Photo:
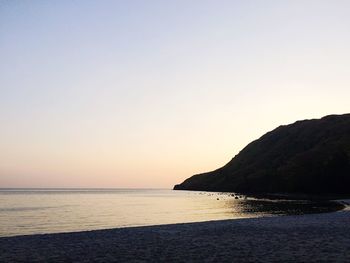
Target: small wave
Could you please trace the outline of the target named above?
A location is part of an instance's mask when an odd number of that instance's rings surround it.
[[[10,208],[0,208],[0,212],[15,212],[32,211],[43,210],[55,208],[57,207],[12,207]]]

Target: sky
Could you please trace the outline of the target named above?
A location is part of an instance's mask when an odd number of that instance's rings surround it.
[[[331,114],[350,113],[350,1],[333,0],[235,1],[176,1],[82,1],[0,1],[0,187],[88,187],[169,188],[194,174],[214,170],[226,164],[247,144],[280,125],[292,123],[301,119],[319,118]]]

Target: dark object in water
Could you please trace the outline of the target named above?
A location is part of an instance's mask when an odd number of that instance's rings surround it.
[[[245,213],[256,213],[269,215],[273,214],[278,215],[297,215],[315,213],[334,212],[345,208],[345,205],[340,202],[332,201],[318,200],[320,201],[302,200],[265,200],[253,199],[251,200],[237,201],[239,202],[234,204],[240,206],[240,209]]]

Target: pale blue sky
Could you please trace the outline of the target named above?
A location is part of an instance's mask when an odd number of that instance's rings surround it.
[[[328,114],[349,112],[350,85],[350,1],[65,1],[0,1],[0,122],[0,187],[170,187],[193,174],[218,168],[231,159],[246,144],[279,125],[301,119],[321,117]]]

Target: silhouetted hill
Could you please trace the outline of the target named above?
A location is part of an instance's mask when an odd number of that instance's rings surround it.
[[[211,172],[195,175],[187,179],[182,183],[174,186],[174,190],[228,191],[244,193],[293,193],[316,194],[350,194],[350,114],[332,115],[318,119],[298,121],[290,125],[280,126],[247,145],[242,151],[223,167]]]

